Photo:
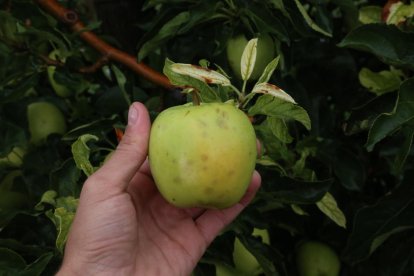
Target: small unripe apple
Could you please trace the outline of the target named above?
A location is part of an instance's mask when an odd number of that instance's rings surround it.
[[[298,246],[296,254],[296,262],[298,270],[300,276],[338,276],[340,272],[341,263],[335,251],[330,247],[326,244],[318,241],[305,241]]]
[[[258,37],[256,61],[250,79],[257,80],[261,75],[263,71],[271,60],[276,57],[275,45],[272,38],[267,34],[263,34]],[[240,34],[235,36],[228,39],[227,44],[226,50],[227,56],[228,61],[231,68],[237,77],[241,79],[241,60],[244,49],[247,45],[248,41],[244,34]]]
[[[237,270],[243,273],[243,275],[258,275],[263,272],[261,267],[259,263],[255,257],[248,250],[241,242],[236,236],[234,245],[233,258],[234,263]],[[266,244],[270,244],[269,232],[265,229],[261,229],[255,228],[253,231],[252,235],[257,237],[261,237],[262,241]]]
[[[218,103],[207,103],[199,105],[188,105],[172,107],[161,112],[152,125],[149,144],[149,161],[153,177],[160,192],[167,201],[176,206],[181,207],[228,208],[238,202],[245,193],[250,182],[255,166],[256,154],[256,138],[254,130],[247,116],[240,110],[232,104]]]
[[[62,113],[54,104],[46,102],[36,102],[29,105],[27,110],[27,114],[30,134],[31,134],[31,142],[34,144],[38,144],[42,142],[51,134],[64,134],[66,131],[66,124],[65,119]]]

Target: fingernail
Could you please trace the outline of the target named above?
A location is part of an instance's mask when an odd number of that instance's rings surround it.
[[[128,117],[128,124],[130,125],[134,125],[138,119],[139,115],[139,114],[138,110],[133,106],[135,105],[132,105],[129,110]]]

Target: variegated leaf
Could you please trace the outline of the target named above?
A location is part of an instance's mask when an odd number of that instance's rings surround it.
[[[257,49],[258,38],[254,38],[249,41],[246,46],[243,52],[241,60],[241,75],[243,80],[245,81],[249,79],[253,71],[255,63],[256,63]]]
[[[225,86],[231,85],[230,80],[226,77],[216,71],[191,64],[175,63],[170,66],[172,71],[178,74],[189,76],[204,82],[208,84],[219,84]]]
[[[280,99],[296,104],[295,100],[288,94],[283,90],[277,86],[269,83],[260,83],[255,85],[252,91],[252,93],[266,94],[269,94]]]

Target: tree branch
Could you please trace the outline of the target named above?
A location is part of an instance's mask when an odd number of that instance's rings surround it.
[[[51,14],[62,22],[70,26],[73,31],[79,34],[80,37],[87,43],[93,47],[109,60],[121,63],[139,75],[156,84],[164,87],[168,89],[174,88],[166,76],[158,72],[141,62],[137,62],[136,57],[128,54],[106,43],[93,33],[89,31],[85,31],[85,26],[79,19],[77,14],[73,11],[69,10],[62,6],[54,0],[36,0],[37,3],[46,11]]]

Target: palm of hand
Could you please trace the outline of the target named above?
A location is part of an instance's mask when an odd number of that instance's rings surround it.
[[[241,201],[226,210],[178,209],[164,200],[156,188],[146,161],[150,122],[144,106],[140,104],[134,104],[130,110],[140,112],[139,120],[134,118],[129,123],[123,139],[114,153],[104,166],[87,179],[83,187],[76,215],[71,228],[65,250],[65,256],[59,274],[106,275],[189,275],[208,246],[224,227],[232,221],[252,199],[260,184],[260,177],[256,171],[247,192]]]

